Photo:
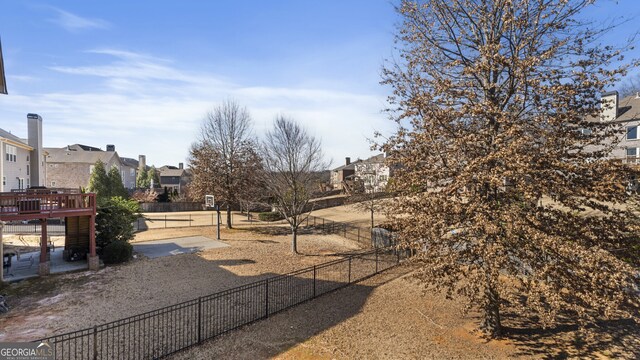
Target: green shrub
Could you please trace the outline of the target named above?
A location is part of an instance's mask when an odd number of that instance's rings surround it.
[[[132,257],[133,247],[130,243],[121,240],[117,240],[112,242],[105,247],[102,252],[102,259],[105,264],[115,264],[125,262],[129,260]]]
[[[120,197],[114,197],[103,200],[99,206],[96,219],[96,244],[101,250],[114,241],[127,241],[133,238],[134,234],[134,229],[133,224],[137,219],[139,215],[139,204],[133,200],[127,200]]]
[[[258,214],[258,217],[260,221],[268,221],[266,222],[276,221],[284,219],[284,217],[278,212],[263,212]]]

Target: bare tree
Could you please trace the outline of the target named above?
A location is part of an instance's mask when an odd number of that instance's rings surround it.
[[[308,134],[306,130],[292,120],[283,116],[278,116],[275,121],[273,130],[267,133],[263,146],[263,158],[265,166],[265,185],[274,202],[275,207],[285,218],[291,227],[292,235],[292,251],[298,254],[297,245],[298,228],[306,218],[310,209],[309,201],[316,185],[318,174],[328,166],[324,161],[320,141],[314,137]]]
[[[227,100],[208,113],[202,124],[200,138],[197,142],[193,144],[190,153],[190,165],[193,175],[192,184],[190,188],[191,196],[203,198],[207,193],[215,196],[216,202],[221,202],[226,205],[227,217],[227,229],[232,227],[231,211],[233,206],[238,205],[238,195],[259,176],[261,163],[255,150],[257,146],[250,136],[251,118],[246,108],[240,106],[232,100]]]
[[[238,175],[242,181],[238,188],[237,197],[238,203],[242,209],[246,210],[248,220],[250,217],[250,213],[256,206],[264,203],[267,193],[265,186],[264,168],[262,159],[258,153],[258,146],[253,143],[250,147],[246,147],[241,156],[242,162],[242,166],[239,168]]]
[[[640,75],[636,75],[635,77],[629,77],[622,81],[618,89],[622,98],[633,95],[637,95],[640,94]]]
[[[468,309],[477,305],[484,316],[480,327],[490,336],[501,335],[501,308],[507,303],[521,314],[536,315],[544,326],[552,325],[560,312],[588,322],[603,316],[637,316],[638,298],[632,292],[640,286],[636,268],[621,259],[620,253],[638,253],[637,217],[624,203],[629,200],[622,185],[634,171],[622,163],[605,160],[615,145],[608,140],[620,133],[608,121],[598,121],[601,115],[598,95],[617,81],[627,68],[611,66],[620,56],[619,49],[597,45],[601,30],[592,30],[575,17],[593,1],[501,0],[403,1],[398,10],[403,18],[398,34],[400,59],[384,69],[384,82],[393,88],[389,111],[400,127],[383,147],[401,167],[394,176],[393,189],[399,193],[394,202],[395,224],[404,245],[420,252],[417,259],[422,265],[418,276],[428,286],[468,299]]]

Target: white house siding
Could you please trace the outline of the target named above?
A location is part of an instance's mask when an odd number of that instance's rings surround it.
[[[611,157],[616,158],[624,159],[628,162],[635,163],[640,163],[640,120],[635,120],[622,123],[624,134],[621,136],[619,144],[616,149],[612,152]],[[634,129],[630,132],[630,136],[635,134],[635,139],[633,136],[629,137],[627,135],[629,129]]]
[[[366,189],[367,193],[371,191],[376,192],[384,191],[388,182],[390,174],[390,170],[388,166],[382,162],[375,162],[366,160],[355,165],[355,175],[363,180],[365,184],[373,184],[373,189]]]
[[[27,189],[30,185],[30,175],[27,174],[27,167],[31,164],[28,160],[31,152],[27,149],[3,142],[2,143],[2,167],[1,171],[3,178],[1,191],[5,192],[17,189]],[[10,147],[16,150],[16,157],[15,162],[11,160],[7,161],[7,152]]]

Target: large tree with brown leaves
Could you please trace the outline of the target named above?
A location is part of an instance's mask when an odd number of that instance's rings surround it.
[[[630,199],[623,189],[631,170],[624,163],[605,160],[615,143],[609,141],[620,133],[607,121],[588,121],[600,118],[599,95],[627,71],[615,63],[620,59],[620,50],[598,44],[600,32],[577,20],[577,15],[593,1],[505,0],[433,0],[416,2],[404,0],[398,8],[403,20],[397,34],[399,58],[385,67],[383,82],[393,87],[389,110],[400,128],[383,147],[400,166],[391,189],[399,193],[392,212],[404,246],[416,249],[421,267],[418,276],[429,286],[446,290],[448,295],[466,297],[470,308],[478,306],[483,314],[482,329],[492,337],[501,333],[501,307],[506,304],[527,314],[536,315],[545,326],[552,324],[561,312],[585,321],[616,314],[632,317],[638,307],[638,269],[627,261],[631,252],[638,249],[636,218],[628,205]]]

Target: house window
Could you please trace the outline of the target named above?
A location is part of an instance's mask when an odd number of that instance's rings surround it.
[[[626,151],[626,162],[629,163],[638,163],[640,160],[640,153],[639,148],[627,148]]]
[[[17,160],[17,148],[15,147],[10,145],[6,145],[6,159],[7,161],[16,162]]]
[[[24,189],[24,180],[23,178],[19,178],[18,181],[18,189]]]
[[[30,160],[29,155],[27,155],[26,160],[28,162]]]
[[[130,176],[135,177],[135,169],[130,169]]]
[[[26,175],[30,175],[30,165],[27,164],[26,167]]]
[[[7,177],[3,176],[2,181],[3,186],[7,185],[6,184],[6,178]]]
[[[638,126],[631,126],[627,127],[627,140],[637,140],[638,138]]]
[[[55,181],[51,181],[51,185],[49,186],[54,187],[56,186],[56,182]]]
[[[28,177],[26,180],[26,187],[29,188],[30,188],[30,180]]]

